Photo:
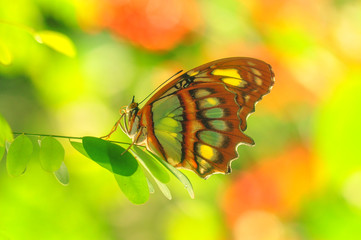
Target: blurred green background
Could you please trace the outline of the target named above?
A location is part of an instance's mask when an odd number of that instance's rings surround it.
[[[42,171],[36,160],[32,161],[24,175],[16,178],[8,177],[4,161],[0,161],[0,239],[137,239],[282,240],[315,239],[319,240],[356,239],[361,238],[361,152],[360,143],[361,97],[361,1],[353,0],[295,0],[255,1],[227,0],[106,0],[53,0],[1,0],[0,5],[0,41],[13,53],[13,63],[8,66],[0,65],[0,112],[7,120],[14,131],[77,136],[101,136],[107,133],[119,116],[120,107],[129,103],[134,94],[139,102],[153,89],[180,69],[187,70],[212,60],[233,56],[245,56],[259,58],[271,64],[276,76],[276,82],[272,92],[257,105],[255,114],[248,119],[248,134],[257,142],[255,147],[239,146],[240,159],[233,162],[231,175],[215,175],[204,181],[193,173],[184,171],[193,183],[196,196],[194,200],[189,198],[185,189],[176,180],[170,184],[174,200],[168,201],[158,190],[145,205],[132,205],[122,194],[111,174],[72,149],[67,141],[62,141],[66,149],[66,161],[70,174],[70,183],[68,187],[61,186],[51,174]],[[4,22],[20,24],[38,30],[54,30],[69,36],[77,47],[77,57],[70,58],[36,42],[29,34]],[[115,138],[126,140],[123,135],[119,134]]]

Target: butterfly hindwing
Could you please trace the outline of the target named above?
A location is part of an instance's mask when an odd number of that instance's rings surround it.
[[[230,161],[238,157],[236,149],[239,144],[254,144],[253,140],[242,132],[246,129],[246,117],[253,112],[256,102],[269,92],[274,80],[274,75],[269,65],[259,60],[248,58],[229,58],[215,61],[193,69],[180,76],[165,86],[152,97],[139,113],[148,132],[148,149],[160,155],[173,166],[186,168],[194,171],[200,176],[205,178],[215,172],[226,173],[230,172]]]

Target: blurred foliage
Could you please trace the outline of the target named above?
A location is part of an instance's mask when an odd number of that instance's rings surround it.
[[[121,193],[111,174],[74,150],[67,141],[59,140],[65,149],[65,163],[69,172],[69,185],[64,187],[50,174],[42,170],[38,158],[40,151],[37,138],[29,137],[34,149],[26,171],[21,177],[11,178],[6,172],[7,161],[0,161],[0,239],[253,239],[257,240],[270,239],[353,239],[360,235],[361,210],[361,169],[359,141],[359,121],[361,114],[359,105],[361,52],[361,2],[356,0],[315,1],[257,0],[252,1],[224,0],[207,1],[197,0],[143,0],[131,1],[26,0],[0,1],[0,21],[28,27],[37,31],[50,31],[60,33],[72,40],[76,55],[72,58],[34,41],[34,35],[7,24],[0,24],[0,111],[14,131],[79,136],[101,136],[109,130],[117,118],[120,107],[129,103],[133,95],[139,100],[180,69],[186,70],[212,60],[232,56],[245,56],[259,58],[271,64],[276,76],[275,88],[256,106],[256,112],[248,120],[247,134],[256,140],[256,147],[239,146],[240,159],[233,162],[231,175],[215,175],[204,181],[191,172],[183,171],[193,184],[195,199],[191,200],[180,183],[173,177],[168,184],[173,196],[171,202],[156,190],[145,205],[131,205]],[[0,116],[0,126],[5,134],[0,136],[0,157],[4,151],[3,140],[12,141],[11,131]],[[123,135],[117,132],[113,138],[118,141],[130,141]],[[66,185],[67,173],[57,177]]]

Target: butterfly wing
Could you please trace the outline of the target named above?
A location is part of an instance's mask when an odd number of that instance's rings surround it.
[[[166,85],[151,98],[139,112],[141,119],[141,126],[147,129],[147,146],[149,150],[164,158],[167,162],[176,167],[181,167],[192,170],[202,177],[205,178],[214,173],[229,173],[231,160],[238,158],[237,149],[238,144],[254,144],[253,140],[243,133],[247,128],[246,117],[255,110],[255,105],[263,96],[269,92],[274,82],[274,75],[269,64],[256,59],[235,57],[217,60],[195,68],[183,74]]]

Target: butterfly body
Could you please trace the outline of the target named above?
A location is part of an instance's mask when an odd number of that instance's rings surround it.
[[[256,59],[236,57],[217,60],[203,65],[186,72],[167,84],[152,96],[140,110],[137,103],[132,102],[124,112],[123,130],[132,140],[134,144],[146,146],[148,150],[158,155],[173,166],[192,170],[205,179],[213,173],[230,173],[230,161],[238,158],[237,145],[242,144],[254,145],[254,141],[243,133],[246,129],[246,117],[253,112],[256,102],[269,92],[274,82],[274,75],[269,64]]]

